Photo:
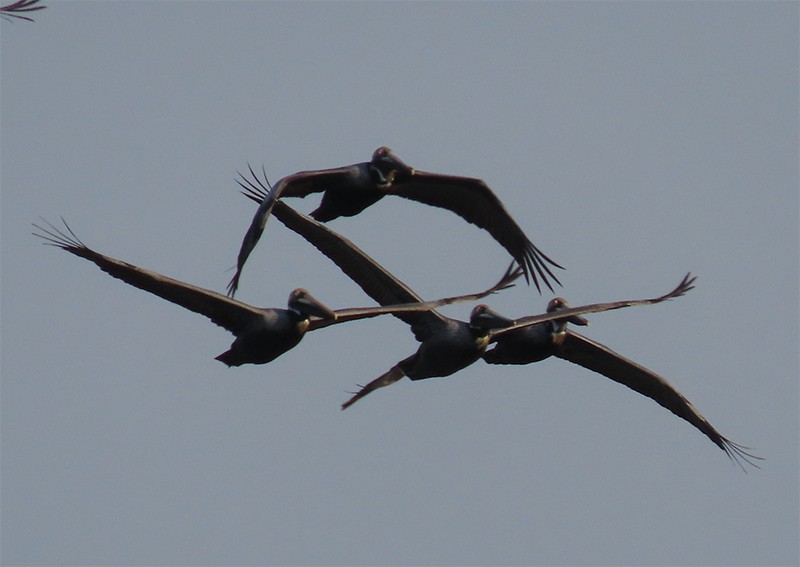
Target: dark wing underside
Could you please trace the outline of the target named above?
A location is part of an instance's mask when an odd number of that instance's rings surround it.
[[[254,318],[260,317],[261,310],[212,291],[195,286],[136,266],[101,254],[89,248],[78,239],[64,221],[66,232],[48,224],[49,228],[34,225],[40,232],[33,233],[44,240],[47,244],[59,247],[71,253],[91,261],[108,274],[133,286],[151,293],[194,312],[208,317],[211,321],[236,335],[242,332]]]
[[[405,374],[401,366],[411,359],[406,359],[393,367],[387,372],[365,385],[360,387],[359,391],[355,393],[352,397],[341,406],[342,410],[346,409],[360,399],[372,392],[380,388],[388,386],[403,378]]]
[[[516,320],[513,326],[491,331],[491,336],[495,338],[511,332],[517,329],[552,320],[564,319],[570,316],[596,313],[633,306],[654,304],[679,297],[694,288],[693,282],[697,279],[688,272],[679,284],[671,291],[657,298],[625,300],[611,302],[591,304],[559,310],[555,312],[524,317]]]
[[[521,269],[512,264],[501,279],[491,287],[481,292],[450,297],[418,303],[408,303],[375,307],[335,309],[336,319],[321,319],[315,318],[311,320],[309,330],[317,329],[340,323],[374,317],[386,314],[391,314],[395,315],[417,313],[431,310],[446,305],[469,301],[475,301],[496,292],[513,286],[515,280],[521,276]]]
[[[305,197],[313,193],[323,192],[333,186],[340,185],[358,175],[361,164],[354,164],[349,166],[320,170],[312,170],[296,173],[281,179],[274,188],[274,195],[276,199],[283,197]]]
[[[343,272],[360,286],[364,292],[380,305],[390,305],[406,303],[416,303],[424,301],[407,286],[396,278],[350,241],[316,221],[297,212],[281,201],[276,201],[273,210],[273,215],[289,228],[303,237],[336,264]],[[446,319],[434,311],[411,313],[399,313],[394,315],[413,327],[415,334],[430,325],[442,324]]]
[[[401,176],[395,179],[388,192],[392,194],[434,206],[450,210],[469,222],[489,232],[498,243],[502,245],[523,269],[527,281],[533,280],[535,286],[541,291],[539,279],[552,291],[551,279],[560,285],[559,281],[548,265],[560,268],[562,267],[539,250],[527,237],[486,183],[478,179],[415,171],[413,175]]]
[[[243,190],[243,194],[258,203],[259,206],[243,239],[237,259],[236,271],[228,286],[228,295],[233,297],[237,291],[242,270],[250,254],[257,244],[263,232],[271,212],[274,201],[281,197],[304,197],[310,194],[324,191],[330,187],[341,183],[353,175],[354,169],[357,165],[324,170],[301,172],[282,178],[270,193],[266,172],[264,172],[264,183],[260,180],[252,168],[249,168],[252,176],[252,180],[239,173],[240,179],[236,180]],[[266,199],[270,194],[272,199]]]
[[[602,345],[571,331],[566,331],[561,344],[555,346],[555,355],[598,373],[627,387],[653,400],[676,415],[689,422],[703,433],[728,454],[738,464],[741,459],[756,467],[751,459],[759,459],[746,452],[744,448],[732,442],[718,432],[694,407],[687,399],[662,377]]]

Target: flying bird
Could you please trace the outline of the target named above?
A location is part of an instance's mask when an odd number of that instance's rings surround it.
[[[496,241],[505,248],[522,269],[527,282],[532,281],[541,293],[539,277],[549,289],[553,290],[550,280],[561,284],[548,265],[562,267],[543,253],[531,242],[485,182],[479,179],[432,173],[416,170],[403,162],[388,147],[379,147],[373,154],[371,161],[332,169],[300,172],[280,179],[271,190],[273,199],[265,199],[270,192],[268,181],[262,184],[251,168],[252,181],[240,173],[239,183],[248,197],[260,204],[244,237],[237,260],[236,272],[228,286],[228,292],[232,297],[237,290],[243,266],[260,238],[268,219],[273,202],[283,197],[304,197],[313,193],[323,193],[320,206],[309,215],[322,223],[343,216],[354,216],[387,195],[395,195],[433,206],[448,209],[469,222],[489,232]]]
[[[563,319],[552,320],[521,328],[509,327],[493,335],[494,347],[481,355],[485,362],[492,364],[529,364],[554,356],[579,365],[613,380],[651,399],[692,425],[704,434],[741,467],[740,459],[758,468],[753,459],[762,460],[748,452],[747,448],[734,443],[718,432],[673,385],[654,372],[626,358],[603,345],[568,329],[567,324],[587,325],[587,321],[581,317],[573,315]],[[553,298],[547,306],[547,313],[566,313],[570,310],[564,298]]]
[[[64,220],[64,231],[49,223],[47,228],[34,224],[38,232],[33,233],[49,244],[91,261],[111,276],[204,316],[236,336],[229,350],[215,358],[229,366],[267,363],[296,346],[307,332],[336,324],[383,315],[429,309],[452,303],[475,300],[511,286],[521,272],[509,269],[499,282],[484,292],[446,298],[429,302],[405,303],[401,305],[331,310],[303,289],[295,289],[289,294],[288,309],[257,308],[215,292],[189,284],[96,252],[81,242]],[[330,231],[329,254],[334,258],[348,255],[349,242]]]

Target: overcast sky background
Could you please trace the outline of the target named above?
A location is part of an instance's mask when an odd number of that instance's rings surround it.
[[[478,3],[49,2],[31,22],[0,22],[2,33],[2,563],[7,564],[247,565],[264,564],[798,564],[798,2]],[[340,412],[349,390],[378,376],[418,347],[406,325],[391,317],[320,330],[270,365],[229,369],[213,359],[233,338],[203,318],[111,278],[86,261],[39,243],[29,223],[64,216],[79,236],[97,251],[222,292],[255,206],[238,194],[235,171],[264,164],[273,181],[292,172],[364,162],[379,145],[388,145],[413,167],[486,179],[537,246],[566,267],[558,293],[574,304],[664,294],[689,270],[699,277],[695,291],[667,304],[593,316],[586,334],[665,376],[724,434],[766,458],[761,469],[744,473],[697,430],[642,396],[560,359],[522,367],[491,367],[481,362],[447,379],[397,383]],[[491,237],[448,212],[389,197],[358,217],[329,223],[426,298],[476,291],[496,281],[509,259]],[[258,306],[284,307],[291,288],[305,287],[332,308],[371,305],[367,296],[312,247],[273,218],[243,274],[239,299]],[[521,285],[488,301],[509,317],[542,312],[550,296]],[[444,312],[465,319],[473,305],[459,305]],[[289,202],[307,214],[319,198]]]

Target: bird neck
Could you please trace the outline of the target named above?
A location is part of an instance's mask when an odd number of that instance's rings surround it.
[[[290,315],[294,320],[299,321],[308,320],[310,316],[293,307],[289,307],[287,310]]]
[[[490,329],[479,326],[468,324],[468,327],[470,332],[474,338],[479,338],[486,337],[490,334]]]
[[[369,166],[369,174],[372,180],[377,186],[382,187],[388,187],[391,183],[393,176],[393,172],[388,172],[385,174],[381,169],[371,163]]]

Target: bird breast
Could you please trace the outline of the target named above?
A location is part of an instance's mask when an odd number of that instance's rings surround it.
[[[554,353],[553,345],[555,335],[551,332],[549,324],[543,323],[513,331],[498,337],[493,348],[483,355],[484,360],[492,364],[528,364],[546,359]]]
[[[441,329],[423,342],[418,350],[411,368],[405,369],[407,376],[413,380],[434,377],[442,377],[450,375],[470,365],[478,359],[486,346],[486,341],[477,339],[466,323],[451,321],[447,328]]]

